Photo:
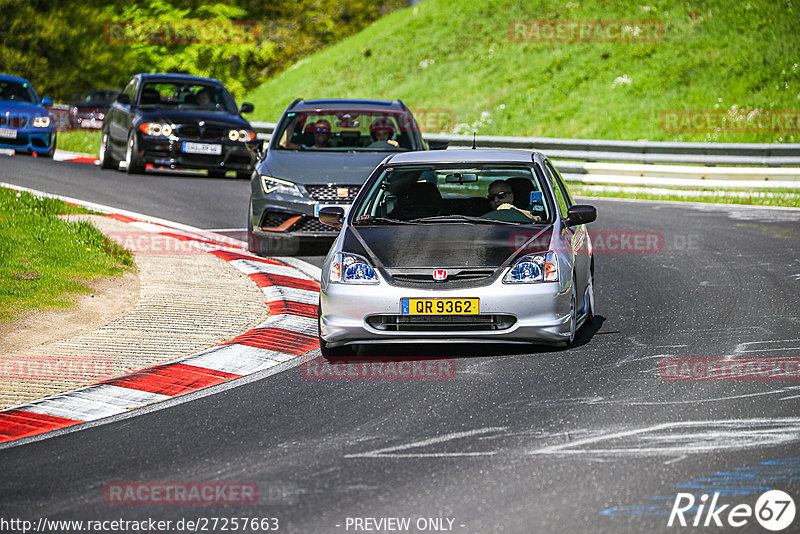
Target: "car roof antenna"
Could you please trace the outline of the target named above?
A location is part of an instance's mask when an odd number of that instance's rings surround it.
[[[472,149],[475,150],[476,148],[476,131],[473,131],[473,142]]]

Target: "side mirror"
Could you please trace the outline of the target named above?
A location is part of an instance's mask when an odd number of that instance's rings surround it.
[[[319,212],[319,219],[321,223],[338,228],[342,227],[344,215],[344,209],[340,207],[322,207]]]
[[[430,150],[442,150],[447,149],[449,145],[449,141],[428,141],[428,146]]]
[[[116,100],[117,102],[124,105],[130,105],[131,101],[129,95],[123,93],[117,96]]]
[[[250,113],[254,111],[254,105],[251,103],[244,102],[246,103],[243,103],[240,109],[240,113]]]
[[[596,220],[597,215],[596,208],[590,205],[574,205],[568,208],[568,214],[566,221],[567,226],[575,226],[590,223]]]
[[[53,101],[52,99],[47,97],[43,97],[41,102],[43,107],[48,107],[53,105]]]

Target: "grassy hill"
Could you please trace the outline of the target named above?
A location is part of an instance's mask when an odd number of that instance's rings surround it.
[[[793,0],[714,0],[695,2],[680,0],[589,1],[427,0],[417,6],[393,13],[345,41],[307,57],[250,93],[246,99],[257,104],[252,119],[274,121],[294,98],[348,97],[402,99],[422,117],[423,129],[467,133],[476,128],[478,134],[646,140],[757,142],[800,142],[797,117],[800,104],[800,7],[792,5]],[[776,127],[782,131],[686,133],[666,131],[659,117],[672,110],[743,110],[795,110],[793,124]],[[515,21],[617,21],[659,21],[664,29],[653,42],[570,42],[556,37],[553,42],[537,41],[529,26],[511,26]]]

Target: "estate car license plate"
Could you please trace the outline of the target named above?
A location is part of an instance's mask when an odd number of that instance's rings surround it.
[[[401,313],[404,315],[454,315],[479,314],[479,298],[467,298],[457,299],[447,298],[443,299],[431,298],[420,299],[404,298],[401,301]]]
[[[17,130],[8,128],[0,128],[0,137],[5,138],[16,139],[17,137]]]
[[[222,145],[218,144],[197,143],[189,142],[183,142],[183,152],[186,153],[201,154],[220,155],[222,152]]]

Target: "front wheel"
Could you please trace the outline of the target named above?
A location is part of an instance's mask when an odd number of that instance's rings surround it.
[[[109,144],[108,132],[103,131],[99,151],[99,165],[101,169],[112,169],[118,167],[118,162],[115,161],[112,156]]]
[[[140,174],[144,172],[145,168],[144,162],[139,154],[138,141],[135,133],[131,132],[128,138],[126,152],[126,172],[129,174]]]
[[[51,136],[51,144],[50,149],[46,152],[38,153],[42,156],[46,158],[53,158],[56,150],[57,140],[57,136],[56,132],[52,132]]]
[[[562,342],[562,346],[565,348],[570,348],[573,344],[575,339],[577,327],[577,323],[576,296],[574,282],[574,277],[571,294],[569,316],[569,337]]]
[[[226,175],[227,170],[219,169],[216,169],[212,170],[208,170],[208,177],[213,178],[224,178]]]

